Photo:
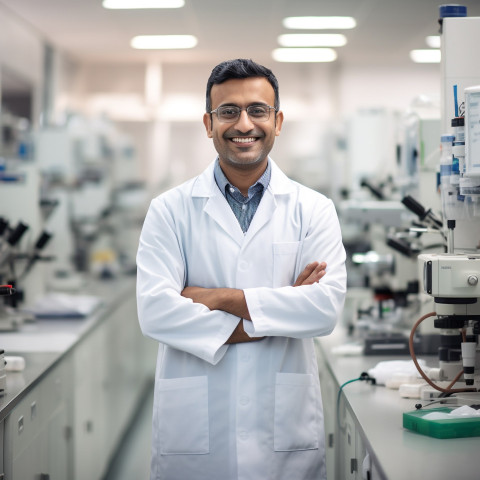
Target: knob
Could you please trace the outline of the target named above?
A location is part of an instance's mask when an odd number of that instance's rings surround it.
[[[472,274],[473,275],[469,275],[467,281],[469,285],[474,286],[478,284],[478,278],[477,276]]]

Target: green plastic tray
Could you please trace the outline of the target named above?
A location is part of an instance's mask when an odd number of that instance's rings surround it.
[[[480,417],[476,418],[457,418],[441,420],[434,420],[422,419],[427,414],[433,412],[441,412],[448,413],[454,409],[445,406],[441,408],[436,408],[423,410],[419,410],[403,413],[403,427],[415,432],[432,437],[441,439],[454,438],[459,438],[480,436]]]

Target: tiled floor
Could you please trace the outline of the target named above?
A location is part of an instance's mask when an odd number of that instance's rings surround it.
[[[114,458],[111,463],[109,471],[103,480],[148,480],[150,471],[151,422],[152,418],[153,396],[153,385],[141,406],[138,413],[120,446]]]

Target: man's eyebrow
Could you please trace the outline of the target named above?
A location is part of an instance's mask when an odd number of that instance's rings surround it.
[[[263,106],[268,106],[268,104],[264,102],[260,101],[255,101],[248,104],[247,107],[252,106],[260,105]],[[217,107],[217,108],[227,106],[233,106],[241,108],[239,105],[232,102],[229,102],[222,104]]]

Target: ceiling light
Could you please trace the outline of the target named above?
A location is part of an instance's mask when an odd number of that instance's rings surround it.
[[[328,48],[277,48],[272,53],[273,59],[279,62],[333,62],[337,57],[335,50]]]
[[[441,59],[441,51],[437,49],[420,49],[416,50],[411,50],[410,55],[411,60],[417,63],[440,63]]]
[[[111,9],[144,9],[167,8],[178,8],[183,7],[185,3],[184,0],[103,0],[102,5],[104,8]]]
[[[441,37],[439,36],[427,36],[425,40],[428,47],[433,48],[439,49],[441,46]]]
[[[140,49],[183,49],[192,48],[196,46],[198,42],[197,38],[192,35],[141,35],[133,38],[130,43],[133,48]]]
[[[337,47],[344,46],[347,42],[346,37],[342,34],[283,34],[278,37],[278,44],[284,47]]]
[[[291,29],[353,29],[356,25],[356,20],[352,17],[341,17],[311,16],[305,16],[303,17],[288,17],[283,19],[283,27]]]

